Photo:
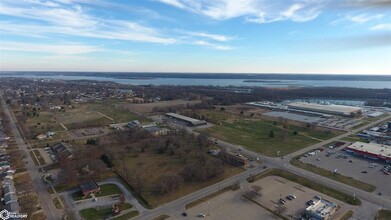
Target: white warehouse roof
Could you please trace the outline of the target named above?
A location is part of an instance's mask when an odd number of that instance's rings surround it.
[[[331,104],[329,105],[325,105],[313,103],[299,102],[296,102],[288,104],[289,107],[299,109],[308,110],[318,112],[336,114],[346,115],[350,115],[351,113],[355,113],[362,110],[363,109],[359,107],[340,105]]]
[[[348,146],[347,149],[349,149],[357,151],[364,153],[369,154],[380,156],[387,158],[391,158],[391,146],[373,143],[355,142]]]

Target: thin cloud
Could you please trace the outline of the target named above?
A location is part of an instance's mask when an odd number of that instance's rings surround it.
[[[341,18],[335,20],[330,24],[336,24],[346,22],[350,22],[358,24],[363,24],[372,21],[381,20],[384,16],[384,14],[377,14],[371,15],[366,13],[362,13],[360,14],[348,14]]]
[[[34,7],[25,4],[13,3],[7,0],[0,3],[0,14],[15,17],[32,20],[25,24],[21,24],[17,22],[9,23],[2,22],[0,29],[10,31],[14,34],[25,35],[29,33],[38,35],[43,33],[56,34],[60,34],[87,37],[105,39],[112,39],[163,44],[171,44],[176,43],[176,39],[164,36],[156,29],[139,24],[135,22],[131,22],[120,20],[105,19],[96,17],[88,13],[83,7],[78,4],[73,4],[74,1],[66,0],[57,0],[58,4],[52,4],[48,5],[41,1],[31,1]],[[11,24],[15,27],[10,27]]]
[[[246,21],[256,23],[268,23],[278,21],[288,20],[296,22],[303,22],[312,20],[319,16],[324,5],[323,5],[321,0],[310,0],[302,1],[296,0],[292,1],[292,4],[287,6],[286,1],[280,0],[273,1],[257,0],[238,0],[234,1],[230,0],[202,1],[190,0],[157,0],[163,3],[182,9],[209,17],[216,20],[226,20],[240,17],[244,17]]]
[[[207,41],[199,40],[194,42],[193,43],[193,44],[203,46],[212,48],[218,50],[225,50],[223,51],[233,50],[234,48],[230,46],[215,44]]]
[[[68,55],[85,54],[100,51],[102,51],[102,49],[98,47],[89,45],[71,43],[59,44],[51,44],[29,43],[25,43],[9,41],[3,41],[0,45],[0,50],[11,51],[21,51],[32,52],[47,53],[61,55]]]
[[[369,29],[372,30],[377,30],[375,31],[380,30],[387,31],[391,31],[391,23],[385,23],[383,24],[379,24],[374,26]]]
[[[193,36],[201,37],[210,39],[215,41],[226,42],[227,42],[233,39],[233,37],[223,35],[219,34],[213,34],[201,32],[184,32],[187,34]]]

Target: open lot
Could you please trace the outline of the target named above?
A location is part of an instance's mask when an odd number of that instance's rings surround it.
[[[358,157],[348,154],[341,149],[328,149],[318,153],[313,156],[307,157],[303,157],[299,160],[305,163],[311,164],[324,169],[332,172],[336,169],[339,174],[350,177],[357,180],[373,185],[377,187],[376,192],[381,192],[383,195],[388,197],[391,196],[391,188],[389,187],[391,183],[391,176],[383,174],[381,170],[383,168],[384,164],[376,161],[370,160],[360,157]],[[371,162],[379,164],[373,168],[369,168]],[[333,154],[327,157],[328,151]]]
[[[123,107],[123,103],[117,100],[110,100],[103,103],[77,103],[71,107],[65,107],[61,110],[47,110],[41,109],[37,111],[38,116],[26,116],[25,110],[14,109],[15,114],[18,118],[19,121],[23,122],[21,126],[26,136],[32,140],[37,134],[44,134],[49,131],[53,131],[57,134],[48,140],[59,139],[67,139],[64,135],[60,137],[57,133],[64,132],[67,130],[104,126],[115,123],[126,122],[133,120],[145,121],[147,120],[142,117],[132,113]]]
[[[356,207],[351,206],[347,204],[303,186],[280,177],[276,176],[269,176],[252,183],[260,186],[263,188],[261,192],[264,195],[255,199],[255,200],[264,206],[272,210],[275,210],[280,198],[284,198],[286,202],[283,206],[287,207],[283,213],[281,214],[287,217],[290,215],[296,217],[307,207],[306,202],[310,200],[316,201],[315,196],[318,195],[322,198],[337,204],[339,206],[339,210],[334,214],[332,219],[339,219],[343,215],[349,210]],[[286,196],[291,194],[294,194],[297,198],[291,201],[285,198]],[[250,186],[244,186],[245,188]]]
[[[296,151],[314,144],[323,139],[327,139],[335,136],[341,133],[307,128],[292,125],[288,125],[287,128],[282,128],[281,124],[276,122],[258,119],[256,120],[240,119],[236,119],[231,122],[226,120],[226,121],[210,128],[197,130],[199,131],[228,142],[244,146],[249,149],[263,154],[269,156],[282,156]],[[271,137],[271,133],[273,133],[273,137]]]
[[[234,191],[230,190],[225,193],[218,196],[187,210],[188,217],[185,219],[200,219],[199,214],[208,214],[206,218],[214,220],[231,219],[243,219],[241,220],[250,219],[272,219],[274,218],[273,214],[254,203],[247,200],[241,196],[240,190]],[[178,216],[173,216],[168,219],[181,219],[184,217]]]
[[[93,136],[107,134],[109,132],[109,128],[105,127],[95,127],[91,128],[79,129],[71,131],[73,135],[74,135],[79,138],[90,136]]]

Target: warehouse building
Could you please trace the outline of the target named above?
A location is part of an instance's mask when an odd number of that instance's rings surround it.
[[[197,126],[206,125],[207,123],[206,121],[202,120],[200,120],[196,119],[181,115],[174,113],[166,113],[165,116],[169,118],[173,119],[186,123],[186,125],[191,126]]]
[[[329,104],[331,105],[325,105],[313,103],[297,102],[292,103],[288,104],[289,108],[293,109],[297,109],[316,112],[324,113],[329,114],[347,116],[351,116],[360,115],[362,111],[362,108],[358,107],[341,105]]]
[[[386,162],[391,163],[391,146],[379,144],[371,143],[355,142],[345,148],[346,152],[352,153],[356,155],[362,156],[370,159],[377,160],[381,160]]]
[[[310,219],[322,220],[326,220],[331,219],[331,216],[335,213],[337,209],[337,205],[335,203],[328,201],[324,199],[320,199],[313,204],[308,207],[307,207],[305,212],[307,215],[313,217]]]

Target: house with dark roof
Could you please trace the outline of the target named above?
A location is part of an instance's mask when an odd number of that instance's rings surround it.
[[[72,154],[70,150],[69,150],[71,146],[68,144],[61,142],[51,147],[52,152],[60,159],[61,158],[71,158],[72,156]]]
[[[95,180],[90,180],[90,181],[80,184],[79,187],[84,197],[88,197],[90,194],[95,193],[99,193],[100,191],[100,187],[96,182]]]

